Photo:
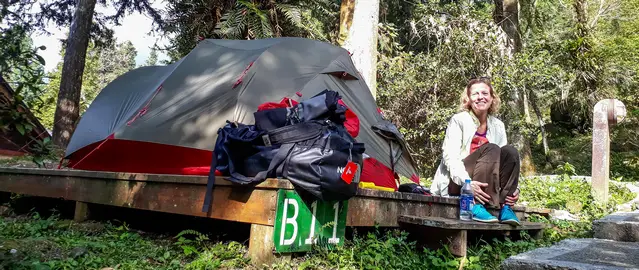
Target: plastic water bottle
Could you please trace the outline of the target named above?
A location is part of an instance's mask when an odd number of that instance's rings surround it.
[[[471,180],[466,178],[464,185],[462,186],[460,200],[460,208],[459,219],[468,221],[472,220],[472,210],[474,203],[474,197],[473,192],[471,186]]]

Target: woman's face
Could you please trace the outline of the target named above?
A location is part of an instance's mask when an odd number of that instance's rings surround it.
[[[491,95],[489,86],[483,83],[478,83],[471,86],[469,93],[470,97],[471,107],[476,114],[487,113],[490,108],[492,104],[493,99]]]

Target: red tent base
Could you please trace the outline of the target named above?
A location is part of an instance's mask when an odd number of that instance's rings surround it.
[[[177,146],[145,142],[125,140],[110,138],[87,146],[72,154],[69,158],[69,162],[68,167],[75,169],[86,170],[157,174],[198,175],[208,175],[212,158],[212,151],[203,150]]]
[[[160,174],[191,175],[208,176],[212,157],[212,151],[154,143],[109,138],[105,140],[91,144],[70,155],[68,167],[81,170],[139,173]],[[389,187],[397,190],[396,175],[388,168],[373,158],[366,158],[364,163],[361,180],[367,182],[372,182],[378,186]],[[216,175],[221,175],[217,171]]]

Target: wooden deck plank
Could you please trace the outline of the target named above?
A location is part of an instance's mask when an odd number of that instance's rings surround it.
[[[74,178],[97,179],[122,180],[129,181],[151,182],[174,183],[202,185],[206,185],[208,178],[204,176],[176,175],[162,174],[123,173],[117,172],[85,171],[79,170],[69,170],[65,169],[61,170],[30,168],[14,168],[0,167],[0,174],[7,175],[15,174],[22,175],[37,175],[47,177],[67,177]],[[264,189],[293,189],[292,184],[288,181],[283,181],[276,179],[268,179],[254,187]],[[216,186],[236,186],[235,184],[227,180],[223,177],[216,177]]]
[[[0,178],[0,191],[11,192],[23,194],[92,203],[172,213],[265,225],[273,225],[277,193],[275,189],[268,187],[264,189],[255,189],[232,187],[228,185],[218,186],[214,189],[213,208],[209,213],[201,212],[206,186],[180,183],[132,181],[64,176],[49,176],[30,174],[4,174]]]
[[[458,230],[481,230],[500,231],[523,230],[540,230],[545,228],[547,224],[522,221],[520,226],[512,226],[507,224],[493,223],[485,223],[474,221],[465,221],[457,219],[429,216],[398,216],[398,222],[443,229]]]

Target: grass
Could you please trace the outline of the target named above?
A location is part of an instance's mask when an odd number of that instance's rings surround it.
[[[407,233],[399,230],[369,232],[364,235],[357,235],[343,246],[332,250],[318,248],[302,256],[270,265],[253,265],[247,257],[245,246],[237,242],[210,242],[207,236],[198,232],[186,230],[174,237],[160,237],[130,230],[125,224],[117,226],[110,223],[99,223],[91,222],[79,223],[60,219],[55,215],[45,219],[35,212],[28,215],[8,218],[0,218],[0,269],[241,269],[293,269],[459,269],[462,259],[454,257],[446,248],[435,250],[421,248],[414,242],[410,241]],[[465,269],[498,269],[500,263],[507,257],[539,247],[552,244],[549,240],[534,240],[524,234],[522,240],[517,241],[489,239],[470,247],[468,252],[469,256],[463,261]]]
[[[240,243],[211,243],[200,241],[190,242],[173,238],[163,238],[152,235],[143,235],[130,229],[124,224],[117,226],[110,223],[78,223],[68,220],[60,220],[56,214],[45,219],[35,212],[28,215],[0,218],[0,269],[132,269],[216,269],[220,267],[232,267],[241,268],[249,263],[244,255],[245,249]],[[191,253],[184,252],[185,246],[198,245]],[[215,258],[210,260],[205,258]]]

